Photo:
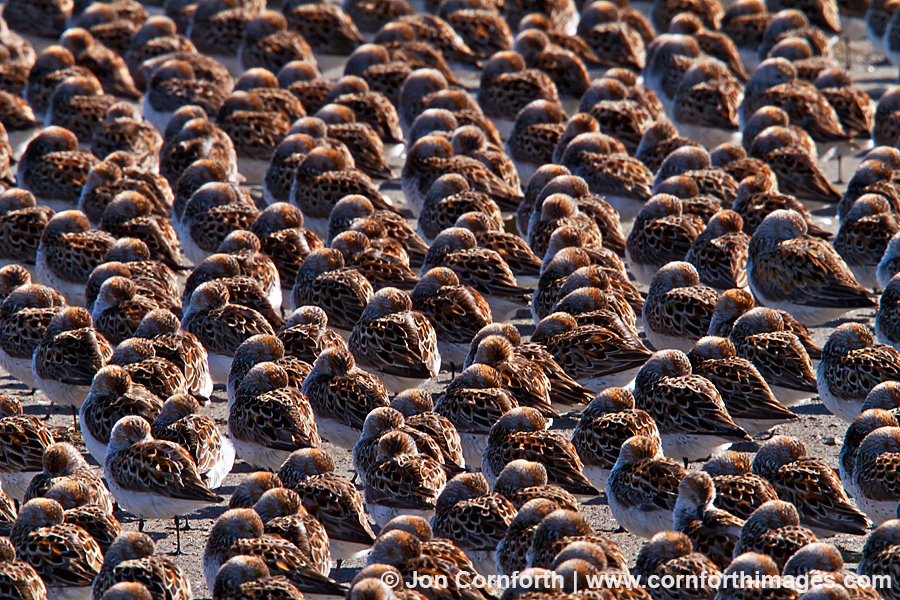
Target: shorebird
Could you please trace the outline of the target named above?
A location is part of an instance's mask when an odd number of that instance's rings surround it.
[[[97,542],[80,526],[64,523],[64,512],[61,505],[52,499],[36,498],[23,506],[14,524],[10,537],[18,559],[32,566],[44,582],[51,598],[89,598],[91,583],[98,574],[103,562],[103,556]]]
[[[847,265],[830,244],[807,234],[807,224],[799,212],[778,210],[766,217],[751,238],[747,264],[748,285],[752,293],[763,305],[788,312],[807,325],[819,324],[838,318],[850,310],[876,306],[870,294],[860,286]]]
[[[111,432],[104,468],[105,475],[111,492],[121,507],[139,517],[141,521],[139,529],[143,530],[143,518],[165,519],[174,518],[177,538],[176,554],[181,554],[180,533],[180,517],[210,505],[222,502],[223,498],[210,490],[201,477],[193,460],[186,450],[179,445],[171,442],[153,439],[150,432],[152,425],[139,416],[127,416],[116,423]]]

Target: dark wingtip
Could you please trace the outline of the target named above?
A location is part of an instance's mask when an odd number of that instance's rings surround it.
[[[816,225],[812,224],[808,224],[808,234],[815,237],[825,240],[829,240],[833,237],[832,233],[827,231]]]
[[[159,261],[172,270],[178,272],[184,272],[192,270],[192,267],[185,266],[179,263],[173,259],[168,257],[161,257]]]
[[[209,404],[210,398],[201,395],[194,392],[189,392],[189,395],[196,400],[201,406],[205,406]]]
[[[807,355],[813,360],[821,360],[822,356],[822,352],[821,348],[815,347],[814,348],[806,347]]]

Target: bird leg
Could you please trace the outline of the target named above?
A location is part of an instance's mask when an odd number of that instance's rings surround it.
[[[849,35],[845,35],[844,39],[846,46],[846,53],[845,57],[846,69],[848,71],[852,70],[852,52],[851,41]]]
[[[171,554],[174,556],[178,556],[182,555],[181,547],[180,532],[180,520],[177,515],[174,519],[175,524],[176,538],[176,550]]]
[[[144,520],[143,518],[139,518],[139,532],[143,532],[144,528]]]
[[[180,528],[184,531],[192,531],[193,529],[189,524],[188,518],[186,515],[184,518],[184,523],[182,527]]]

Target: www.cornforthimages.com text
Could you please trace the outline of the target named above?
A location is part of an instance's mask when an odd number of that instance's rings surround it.
[[[784,587],[804,592],[817,585],[838,583],[850,589],[886,589],[891,587],[892,581],[889,575],[866,576],[849,573],[841,575],[840,580],[833,574],[817,572],[806,575],[767,576],[763,575],[752,577],[738,573],[724,574],[706,572],[694,575],[651,575],[643,581],[641,577],[622,572],[600,572],[579,577],[576,572],[574,581],[569,581],[570,592],[583,589],[622,588],[667,589],[731,588],[748,587],[773,588]],[[476,573],[460,572],[453,576],[412,573],[410,579],[404,580],[395,572],[389,571],[382,574],[382,581],[393,589],[401,585],[410,588],[447,588],[451,579],[457,588],[486,588],[505,589],[510,587],[523,590],[563,589],[565,580],[560,574],[552,572],[537,573],[529,572],[515,572],[511,575],[492,575],[486,576]]]

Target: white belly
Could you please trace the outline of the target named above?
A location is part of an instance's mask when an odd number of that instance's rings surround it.
[[[808,400],[814,396],[814,394],[805,391],[795,390],[780,386],[769,384],[770,388],[777,400],[788,407],[794,406],[803,403],[803,401]]]
[[[333,539],[329,538],[330,551],[333,559],[347,561],[367,555],[371,550],[371,546],[359,543]]]
[[[122,509],[140,518],[149,519],[170,519],[187,515],[207,507],[212,503],[189,500],[178,499],[151,493],[130,491],[122,489],[107,472],[106,479],[110,491]]]
[[[658,270],[660,265],[654,264],[639,263],[633,258],[627,248],[625,256],[627,269],[635,278],[642,285],[649,286],[653,278]]]
[[[661,434],[662,444],[666,456],[675,460],[682,460],[686,458],[690,461],[702,459],[728,449],[734,443],[715,436],[680,434],[673,435]]]
[[[470,345],[465,343],[451,343],[438,341],[438,348],[441,356],[443,368],[449,370],[451,363],[455,365],[458,371],[462,369],[462,365],[469,351]]]
[[[583,473],[590,483],[601,492],[606,492],[607,480],[610,473],[610,469],[606,469],[598,466],[588,465],[584,465],[583,469]]]
[[[57,276],[50,268],[43,253],[39,247],[36,257],[36,263],[35,268],[37,275],[38,283],[50,287],[59,292],[65,297],[67,304],[74,306],[84,306],[84,292],[85,284],[77,284],[66,281]]]
[[[394,518],[400,515],[406,515],[419,516],[430,522],[434,514],[434,510],[426,510],[393,508],[366,502],[366,509],[368,513],[379,527],[382,528],[390,521]]]
[[[317,425],[320,437],[328,441],[333,444],[351,451],[353,447],[359,439],[361,431],[328,418],[322,418],[317,415]]]
[[[647,338],[654,350],[675,349],[688,354],[695,344],[696,340],[662,334],[655,331],[646,323],[646,317],[642,317],[643,321],[643,329]]]
[[[231,472],[236,455],[235,449],[231,441],[228,437],[221,437],[221,446],[218,459],[213,468],[203,474],[207,482],[207,486],[211,489],[215,489],[221,486],[226,476]]]
[[[10,375],[24,384],[24,385],[33,389],[37,387],[34,380],[34,376],[32,370],[32,362],[31,358],[14,358],[0,348],[0,364]]]
[[[527,307],[526,303],[509,299],[492,296],[486,296],[491,312],[493,322],[505,322],[513,319],[518,311]]]
[[[466,465],[476,468],[481,468],[482,464],[482,455],[487,445],[488,434],[472,433],[460,433],[461,446]]]
[[[610,387],[623,387],[627,386],[633,382],[640,368],[639,366],[634,368],[600,376],[581,376],[576,378],[577,382],[589,390],[596,393],[602,392]]]
[[[871,500],[859,493],[855,499],[858,508],[868,516],[873,522],[875,528],[890,520],[897,519],[898,501],[879,501]]]
[[[0,485],[2,485],[2,490],[12,499],[21,503],[24,499],[25,494],[31,481],[40,471],[31,471],[29,472],[8,473],[0,474]]]
[[[633,221],[645,205],[645,202],[637,199],[626,196],[608,195],[604,194],[603,197],[611,206],[617,210],[620,216],[620,220],[623,225],[629,221]],[[662,95],[659,99],[662,100]]]
[[[410,378],[377,372],[377,370],[372,368],[363,366],[363,368],[376,373],[388,392],[393,395],[406,390],[418,388],[428,382],[433,380],[433,378],[426,379],[418,378]]]
[[[874,289],[878,287],[877,272],[877,265],[851,265],[847,264],[860,286],[866,289]]]
[[[632,534],[645,538],[651,538],[657,533],[671,530],[673,521],[673,511],[662,510],[646,511],[630,507],[626,508],[615,499],[612,494],[608,494],[609,507],[614,517],[618,523]]]
[[[165,111],[158,111],[152,107],[145,96],[142,105],[143,118],[156,128],[160,133],[164,132],[173,112]]]
[[[84,401],[90,390],[90,386],[72,385],[49,379],[42,379],[33,371],[36,386],[54,403],[79,408]]]
[[[700,141],[709,151],[721,144],[740,142],[740,132],[729,131],[724,129],[717,128],[677,121],[675,124],[680,135],[688,139]]]
[[[190,228],[186,225],[183,229],[184,235],[178,235],[182,246],[182,253],[192,265],[198,265],[211,255],[211,253],[203,249],[195,242],[190,234]]]
[[[233,360],[233,356],[228,356],[212,353],[208,354],[209,373],[210,377],[215,384],[226,384]]]
[[[91,600],[91,586],[65,587],[51,587],[47,586],[47,600]]]
[[[243,441],[234,437],[229,429],[229,437],[234,447],[237,457],[258,469],[278,471],[283,463],[289,457],[291,453],[286,451],[269,448],[256,443]]]
[[[786,301],[773,301],[765,297],[754,284],[750,263],[748,261],[748,285],[753,295],[759,302],[763,306],[787,312],[793,316],[802,324],[808,326],[816,326],[833,321],[841,317],[851,309],[839,308],[816,307],[804,305]]]

